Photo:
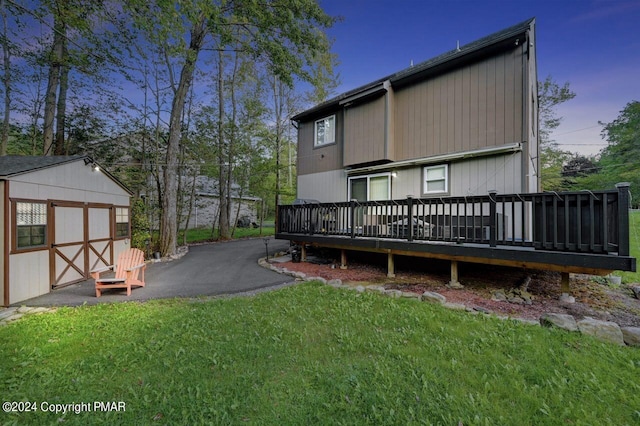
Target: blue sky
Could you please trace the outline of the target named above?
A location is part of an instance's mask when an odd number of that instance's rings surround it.
[[[584,154],[595,154],[606,145],[600,135],[601,128],[597,121],[609,122],[615,119],[628,102],[640,99],[640,0],[592,0],[522,1],[500,0],[496,1],[376,0],[319,0],[323,8],[331,16],[341,16],[343,20],[328,32],[334,40],[333,50],[338,56],[341,82],[338,93],[357,87],[409,66],[412,60],[418,63],[455,48],[458,41],[462,45],[530,18],[536,17],[538,77],[541,81],[549,74],[559,83],[568,82],[578,96],[556,109],[564,120],[553,136],[563,149]]]

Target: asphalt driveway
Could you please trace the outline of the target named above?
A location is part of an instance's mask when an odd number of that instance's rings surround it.
[[[138,301],[163,298],[209,296],[238,293],[279,285],[292,281],[291,277],[277,273],[259,266],[256,261],[266,254],[264,240],[260,238],[191,246],[188,253],[180,259],[172,261],[148,264],[145,274],[146,287],[140,288],[133,288],[131,296],[126,296],[126,290],[117,289],[104,291],[99,299],[95,297],[94,280],[90,280],[51,291],[50,293],[18,303],[17,305],[38,306],[74,306],[88,304],[130,301]],[[269,238],[268,243],[269,255],[288,249],[289,242]]]

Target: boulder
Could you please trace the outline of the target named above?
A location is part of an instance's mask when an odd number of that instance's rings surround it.
[[[438,303],[442,304],[446,303],[446,297],[438,293],[427,291],[426,291],[422,294],[421,299],[422,301],[434,303]]]
[[[632,285],[631,287],[632,293],[633,291],[634,296],[636,299],[640,299],[640,285]]]
[[[613,322],[597,320],[591,317],[587,317],[577,322],[579,331],[583,334],[593,336],[602,341],[619,345],[625,345],[622,332],[618,324]]]
[[[623,338],[625,343],[630,346],[640,347],[640,327],[621,327]]]
[[[566,314],[552,313],[544,313],[539,319],[540,325],[549,327],[553,326],[570,331],[578,331],[578,326],[576,321],[574,317],[570,315]]]

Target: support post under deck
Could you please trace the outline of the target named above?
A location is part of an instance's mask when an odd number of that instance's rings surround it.
[[[458,267],[458,262],[452,259],[451,264],[451,279],[448,285],[448,287],[452,288],[457,289],[463,288],[463,285],[459,282]]]
[[[387,277],[390,278],[395,278],[395,261],[393,253],[389,252],[388,253],[388,270]]]
[[[341,260],[340,269],[347,269],[347,264],[346,251],[345,249],[341,249]]]

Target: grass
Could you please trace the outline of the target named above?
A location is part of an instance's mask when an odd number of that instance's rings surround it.
[[[631,211],[629,217],[630,239],[630,255],[640,260],[640,211]],[[640,271],[634,272],[625,272],[619,271],[614,274],[622,277],[622,281],[626,283],[640,283]]]
[[[234,239],[251,238],[272,236],[275,235],[275,228],[272,221],[269,223],[264,225],[261,232],[259,228],[236,228],[232,238]],[[200,228],[196,228],[187,230],[187,243],[189,244],[201,242],[208,242],[217,239],[219,234],[217,228],[213,234],[210,227],[204,227]],[[177,239],[179,242],[183,242],[183,233],[180,232]]]
[[[2,424],[320,424],[420,424],[473,425],[638,424],[640,420],[640,350],[603,344],[584,336],[555,329],[545,329],[493,317],[450,311],[438,306],[407,299],[393,299],[370,293],[360,294],[311,282],[252,297],[192,301],[179,299],[58,309],[57,313],[29,316],[0,329],[0,379],[3,401],[28,401],[66,404],[99,401],[125,401],[126,412],[93,412],[58,414],[40,412],[1,414]]]

